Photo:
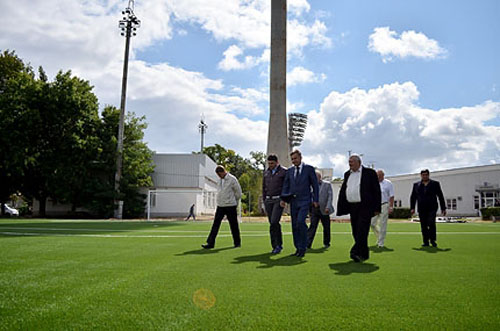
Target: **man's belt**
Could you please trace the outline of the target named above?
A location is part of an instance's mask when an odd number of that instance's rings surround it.
[[[388,202],[384,202],[380,205],[388,204]]]
[[[280,198],[280,195],[276,195],[278,196],[267,196],[264,198],[269,199],[276,199]]]

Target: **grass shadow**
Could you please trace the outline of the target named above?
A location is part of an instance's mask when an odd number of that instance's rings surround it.
[[[375,245],[374,246],[370,246],[369,249],[371,252],[376,253],[388,252],[392,252],[395,250],[390,248],[383,246],[385,247],[379,247]]]
[[[229,247],[217,248],[210,249],[206,249],[202,248],[194,250],[183,252],[184,253],[175,254],[175,256],[197,255],[201,255],[214,254],[219,253],[219,252],[231,249],[236,249],[232,246]]]
[[[294,256],[290,256],[286,255],[276,259],[270,259],[274,255],[270,253],[264,253],[262,254],[236,257],[232,264],[240,264],[250,262],[257,262],[261,264],[256,268],[268,268],[280,266],[294,266],[302,264],[307,262],[302,258]]]
[[[331,264],[330,263],[329,267],[337,272],[334,273],[337,275],[349,275],[355,273],[371,273],[376,271],[380,269],[380,267],[374,264],[370,263],[360,263],[358,262],[351,261],[347,262]]]
[[[430,253],[447,252],[451,251],[451,248],[447,248],[443,249],[442,248],[429,246],[430,247],[427,247],[411,248],[416,251],[420,251]]]

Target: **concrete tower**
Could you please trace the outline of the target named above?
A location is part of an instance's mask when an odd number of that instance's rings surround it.
[[[286,0],[271,0],[271,58],[270,81],[270,113],[268,134],[267,149],[268,154],[273,153],[277,155],[280,163],[286,167],[291,165],[289,154],[289,146],[287,125],[286,102],[286,36],[287,14],[287,7]]]

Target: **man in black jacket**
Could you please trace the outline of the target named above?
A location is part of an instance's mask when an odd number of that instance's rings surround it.
[[[281,166],[278,161],[277,155],[271,153],[267,158],[268,168],[265,170],[263,179],[262,194],[266,212],[270,226],[270,232],[271,244],[273,249],[271,253],[274,254],[279,254],[283,248],[282,237],[282,233],[280,224],[280,220],[282,215],[283,209],[280,204],[280,197],[286,172],[286,169]]]
[[[433,247],[437,247],[436,236],[436,215],[438,208],[438,198],[441,207],[442,215],[446,216],[446,206],[442,190],[439,182],[430,179],[430,171],[427,169],[421,171],[421,181],[414,183],[412,192],[410,198],[411,213],[414,214],[416,203],[418,206],[418,211],[420,220],[421,230],[423,238],[423,247],[429,246],[429,240]]]
[[[349,164],[350,170],[344,174],[344,180],[340,190],[337,208],[337,216],[350,214],[351,221],[352,233],[355,242],[350,252],[350,257],[356,262],[361,262],[369,258],[368,239],[369,231],[372,217],[379,214],[381,210],[381,194],[379,182],[376,172],[372,169],[361,166],[361,159],[359,155],[354,154],[349,157]]]

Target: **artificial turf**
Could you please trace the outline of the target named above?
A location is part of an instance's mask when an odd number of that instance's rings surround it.
[[[172,330],[206,329],[213,330],[317,330],[350,329],[391,330],[454,329],[496,330],[500,328],[499,290],[500,268],[498,255],[500,251],[500,223],[438,224],[438,248],[421,248],[419,225],[410,223],[389,223],[385,249],[381,250],[371,247],[371,258],[363,263],[349,261],[349,250],[352,243],[349,224],[332,223],[332,247],[322,249],[322,229],[320,225],[313,247],[303,259],[289,256],[294,251],[289,223],[283,224],[285,249],[280,255],[271,255],[267,223],[244,223],[240,225],[242,233],[242,248],[233,248],[228,224],[224,222],[214,250],[204,250],[199,246],[204,242],[210,228],[211,222],[133,222],[9,219],[0,221],[0,329],[55,330],[71,329]],[[376,241],[370,233],[370,244]]]

